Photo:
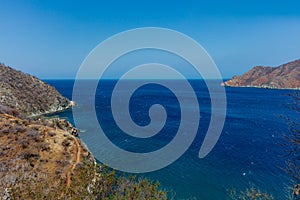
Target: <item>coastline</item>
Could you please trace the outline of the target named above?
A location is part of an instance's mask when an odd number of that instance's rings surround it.
[[[238,86],[236,85],[228,85],[223,82],[222,84],[221,82],[221,86],[225,87],[229,87],[244,88],[256,88],[265,89],[280,90],[300,90],[300,86],[299,88],[295,87],[297,88],[281,88],[277,87],[265,86],[247,85]]]
[[[67,107],[53,110],[50,110],[46,112],[38,114],[33,114],[26,116],[29,118],[43,116],[52,115],[66,111],[70,109],[75,106],[76,106],[76,103],[74,101],[70,101],[69,105]]]

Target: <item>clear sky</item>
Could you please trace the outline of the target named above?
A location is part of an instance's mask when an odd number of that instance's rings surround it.
[[[128,29],[149,26],[155,26],[173,29],[186,34],[198,41],[210,54],[218,66],[224,78],[228,78],[236,74],[241,74],[256,65],[265,65],[274,66],[300,58],[300,1],[255,0],[247,1],[216,1],[212,0],[202,1],[198,0],[192,1],[154,1],[63,1],[55,0],[49,1],[20,1],[0,0],[0,62],[20,70],[37,76],[41,78],[74,78],[81,63],[90,51],[99,43],[112,35]]]

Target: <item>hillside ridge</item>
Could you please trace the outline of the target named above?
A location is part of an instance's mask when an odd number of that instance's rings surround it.
[[[274,89],[300,89],[300,59],[294,61],[283,64],[277,67],[261,66],[256,66],[247,72],[240,76],[235,76],[230,79],[222,84],[223,86],[240,87],[256,87]]]
[[[8,107],[28,116],[39,115],[61,111],[69,108],[72,106],[72,102],[65,97],[62,96],[55,88],[35,77],[31,75],[23,73],[3,64],[0,64],[0,105]]]

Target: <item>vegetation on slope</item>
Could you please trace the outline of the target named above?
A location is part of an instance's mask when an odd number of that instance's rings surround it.
[[[167,199],[167,193],[159,189],[159,184],[145,179],[140,179],[121,177],[117,176],[115,172],[104,166],[96,164],[94,158],[75,136],[70,133],[73,133],[60,128],[64,121],[57,119],[22,119],[6,114],[0,114],[0,194],[9,199],[146,199]]]
[[[96,164],[95,160],[87,149],[76,136],[78,131],[66,120],[57,118],[53,118],[47,119],[39,115],[64,110],[72,106],[70,101],[66,98],[60,95],[53,87],[30,75],[24,74],[0,63],[0,199],[74,199],[167,199],[167,193],[159,188],[159,184],[150,180],[130,178],[117,176],[114,171],[102,165]]]
[[[0,64],[0,105],[6,106],[13,109],[17,110],[21,113],[27,115],[37,115],[64,110],[70,107],[71,103],[68,99],[64,97],[54,88],[35,77],[21,72],[4,65],[5,64]]]

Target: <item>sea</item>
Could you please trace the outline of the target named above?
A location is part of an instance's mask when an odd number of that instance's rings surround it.
[[[204,80],[188,80],[199,102],[200,116],[200,121],[197,134],[192,144],[180,158],[164,168],[149,173],[135,174],[139,177],[144,177],[160,182],[163,189],[167,190],[174,199],[229,199],[229,193],[233,190],[240,191],[250,187],[257,187],[263,192],[269,193],[276,199],[285,199],[292,192],[293,182],[289,175],[284,170],[288,156],[285,150],[283,134],[289,134],[289,129],[284,117],[299,120],[296,112],[292,110],[293,100],[289,95],[294,93],[294,90],[281,90],[257,88],[248,88],[226,87],[227,106],[225,123],[220,138],[211,152],[205,157],[200,159],[198,153],[209,125],[211,116],[211,105],[210,96]],[[86,93],[78,94],[83,98],[93,98],[95,102],[95,109],[97,113],[98,121],[109,138],[119,147],[129,151],[138,152],[147,152],[162,148],[171,141],[175,135],[179,125],[181,116],[179,103],[175,95],[167,88],[154,84],[149,84],[137,89],[130,100],[130,114],[134,122],[141,126],[150,124],[148,112],[149,108],[152,104],[160,104],[165,107],[168,116],[164,127],[157,137],[141,139],[136,139],[123,133],[115,122],[111,111],[110,100],[116,80],[102,80],[98,87],[95,95]],[[72,100],[72,95],[74,80],[44,80],[53,86],[63,95]],[[55,114],[74,123],[72,109]],[[178,80],[171,80],[175,86],[182,83]],[[186,98],[194,94],[182,91]],[[80,135],[94,130],[81,130]],[[86,115],[82,115],[82,120],[88,122]],[[129,175],[127,172],[122,174]]]

